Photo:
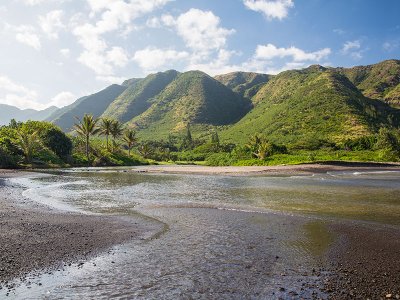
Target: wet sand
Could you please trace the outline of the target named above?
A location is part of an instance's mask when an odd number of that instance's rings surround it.
[[[298,175],[309,175],[317,173],[324,173],[336,171],[378,171],[400,171],[400,164],[391,163],[391,164],[376,163],[338,162],[333,162],[329,163],[309,164],[292,165],[270,166],[224,166],[218,167],[194,165],[178,165],[142,166],[133,168],[132,171],[142,173],[155,173],[178,174],[220,175],[240,176],[269,175],[273,176]]]
[[[327,254],[327,258],[328,262],[327,267],[332,274],[325,280],[325,288],[329,293],[331,299],[400,299],[400,228],[387,228],[370,225],[332,224],[330,229],[337,235],[338,239]]]
[[[40,273],[60,269],[72,264],[83,265],[85,260],[109,249],[113,246],[132,239],[145,238],[152,229],[142,219],[131,216],[127,218],[108,216],[99,216],[52,211],[47,207],[38,205],[22,197],[22,189],[17,186],[9,186],[4,183],[4,179],[15,176],[22,176],[27,173],[15,171],[0,171],[0,288],[13,288],[12,279],[23,278],[29,273],[34,272]]]
[[[87,259],[109,249],[113,246],[136,238],[142,238],[149,234],[149,226],[139,219],[123,219],[111,216],[99,216],[64,213],[47,210],[43,207],[35,205],[28,200],[21,197],[21,188],[14,186],[5,186],[2,178],[23,175],[23,173],[11,171],[0,172],[0,286],[11,288],[11,279],[25,276],[28,272],[60,269],[72,263],[81,264]],[[323,278],[322,283],[316,288],[327,294],[327,299],[400,299],[400,228],[396,226],[389,226],[367,223],[347,221],[331,221],[327,221],[327,229],[335,238],[329,245],[328,249],[316,254],[319,265],[309,269],[310,284],[305,277],[303,284],[305,288],[312,283],[315,274]],[[179,172],[201,174],[210,174],[249,175],[270,173],[276,175],[323,173],[328,171],[377,170],[399,170],[399,166],[359,166],[303,165],[299,166],[265,167],[232,167],[164,166],[134,168],[138,172]],[[281,215],[282,222],[289,223],[293,220],[291,216]],[[283,299],[299,299],[295,294],[287,294]],[[322,294],[316,294],[305,298],[316,299]],[[291,287],[282,288],[289,292]],[[292,230],[289,225],[288,230]]]

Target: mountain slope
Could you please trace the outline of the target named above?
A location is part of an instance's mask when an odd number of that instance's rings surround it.
[[[400,108],[400,60],[387,60],[376,64],[365,66],[359,66],[351,68],[337,68],[337,70],[349,78],[350,81],[367,97],[373,99],[381,100],[396,108]]]
[[[124,91],[125,91],[126,87],[119,85],[114,84],[99,92],[79,99],[72,104],[68,106],[61,109],[61,111],[57,112],[47,119],[51,121],[66,131],[71,131],[76,120],[75,117],[82,118],[85,113],[92,114],[95,118],[99,117],[116,98]]]
[[[283,143],[297,143],[309,140],[324,140],[330,142],[339,143],[347,139],[370,134],[383,125],[392,126],[399,126],[399,111],[392,108],[384,103],[371,100],[363,96],[359,90],[343,75],[332,69],[326,69],[320,66],[312,66],[306,69],[282,72],[262,87],[252,100],[255,105],[254,109],[236,124],[221,134],[222,137],[235,142],[245,142],[249,136],[258,132],[264,134],[273,141]]]
[[[119,120],[124,123],[139,115],[151,106],[154,97],[157,95],[178,76],[179,72],[172,70],[169,71],[156,73],[157,74],[152,74],[141,80],[136,79],[124,82],[129,83],[129,87],[120,95],[115,99],[103,114],[102,117],[106,117]]]
[[[16,107],[4,104],[0,104],[0,125],[5,125],[9,124],[10,120],[13,119],[17,121],[38,120],[39,121],[44,120],[50,115],[55,112],[58,108],[54,106],[48,108],[40,111],[29,109],[22,110]]]
[[[273,76],[271,75],[249,72],[233,72],[228,74],[218,75],[214,77],[214,78],[231,89],[235,92],[247,98],[251,98],[256,94],[263,84],[267,83]]]
[[[212,125],[214,126],[232,124],[236,122],[248,112],[251,107],[251,103],[216,80],[204,73],[199,71],[192,71],[181,74],[160,93],[153,99],[153,103],[145,112],[131,120],[129,124],[136,127],[140,131],[140,135],[156,139],[168,137],[169,133],[179,132],[185,129],[188,124],[193,125]]]

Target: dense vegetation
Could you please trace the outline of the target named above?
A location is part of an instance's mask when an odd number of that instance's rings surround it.
[[[99,120],[90,115],[85,115],[75,126],[76,128],[75,135],[67,135],[60,128],[53,124],[48,122],[35,121],[19,122],[12,120],[9,125],[0,127],[0,167],[4,168],[27,167],[54,167],[77,166],[109,166],[146,164],[147,162],[138,155],[131,153],[132,147],[138,142],[134,131],[123,128],[119,122],[115,121],[111,121],[110,131],[108,134],[104,126],[105,120],[98,126]],[[102,135],[107,135],[107,143],[105,143],[103,138],[94,135],[98,133]],[[108,144],[108,135],[112,136],[111,145]]]
[[[14,122],[1,128],[0,135],[1,166],[45,164],[44,165],[112,165],[136,164],[145,160],[189,163],[198,162],[211,165],[237,165],[295,163],[328,160],[399,161],[400,95],[400,60],[388,60],[374,65],[349,68],[326,68],[317,65],[301,70],[286,71],[274,76],[247,72],[237,72],[211,77],[200,71],[179,72],[172,70],[149,75],[145,78],[135,78],[127,80],[121,85],[113,85],[95,94],[78,99],[75,103],[53,112],[48,120],[54,124],[29,121],[25,123]],[[56,145],[57,141],[66,139],[72,143],[72,148]]]

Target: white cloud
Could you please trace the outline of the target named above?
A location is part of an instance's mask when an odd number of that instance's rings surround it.
[[[350,50],[356,50],[361,48],[361,44],[360,41],[356,40],[354,41],[348,41],[344,43],[342,50],[342,52],[346,54],[350,52]]]
[[[23,3],[27,5],[32,6],[44,3],[44,2],[48,2],[48,0],[22,0]]]
[[[60,50],[61,55],[67,58],[70,57],[70,51],[71,53],[70,49],[66,48],[64,48]]]
[[[400,41],[389,41],[391,42],[386,42],[382,45],[382,49],[387,52],[392,52],[398,48],[399,48],[400,43],[398,42]]]
[[[123,36],[128,34],[135,28],[131,22],[141,16],[163,6],[173,0],[133,0],[129,2],[122,0],[87,0],[91,11],[89,17],[94,22],[86,22],[82,24],[73,24],[73,33],[78,39],[79,43],[83,46],[84,50],[77,60],[95,72],[98,78],[109,78],[114,76],[115,68],[124,66],[128,63],[129,59],[127,55],[123,49],[119,47],[110,47],[102,35],[117,31]]]
[[[328,56],[331,52],[330,48],[326,48],[313,52],[306,52],[303,50],[295,47],[283,48],[279,48],[272,44],[265,45],[258,45],[256,51],[255,58],[263,60],[270,60],[276,58],[280,58],[291,57],[295,62],[310,61],[319,61],[324,58]]]
[[[200,70],[212,76],[225,73],[236,71],[248,71],[243,68],[243,66],[233,65],[229,64],[232,55],[237,54],[235,51],[231,51],[223,49],[221,49],[218,53],[216,58],[212,60],[206,62],[189,64],[186,68],[186,70]]]
[[[204,11],[192,8],[187,12],[182,14],[176,19],[169,15],[164,15],[162,18],[163,23],[168,26],[172,26],[177,29],[177,34],[181,36],[185,42],[187,47],[191,48],[194,51],[204,56],[208,55],[211,50],[220,50],[226,45],[227,37],[235,32],[236,30],[220,27],[220,18],[216,16],[210,11]]]
[[[361,50],[361,42],[358,40],[354,40],[356,41],[348,41],[344,43],[342,49],[341,48],[341,53],[344,55],[350,55],[353,59],[358,60],[362,58],[362,53],[365,51]]]
[[[149,19],[146,22],[146,26],[152,28],[157,28],[161,27],[161,23],[159,19],[157,17],[153,17]]]
[[[50,104],[49,102],[48,106],[52,106],[63,107],[72,103],[76,100],[76,98],[74,94],[70,92],[62,91],[64,92],[61,92],[52,98]]]
[[[46,34],[49,38],[53,39],[57,39],[59,30],[64,28],[65,27],[63,24],[62,20],[63,12],[59,10],[49,11],[45,16],[39,16],[39,23],[41,28]]]
[[[29,108],[42,109],[46,107],[46,106],[37,102],[38,94],[35,90],[28,89],[22,85],[15,82],[6,76],[0,75],[0,103],[11,105],[23,109]]]
[[[173,63],[185,60],[189,57],[189,53],[183,51],[179,52],[174,50],[166,50],[155,48],[149,47],[135,52],[133,59],[142,69],[148,72],[154,71],[158,71],[162,67],[166,65],[170,65]]]
[[[41,43],[39,37],[36,33],[34,27],[25,25],[20,25],[22,26],[17,26],[15,27],[11,26],[13,30],[14,29],[15,33],[15,37],[17,41],[33,48],[37,50],[41,50]]]
[[[125,50],[120,47],[113,47],[111,50],[107,51],[106,58],[107,56],[107,61],[112,64],[119,67],[124,67],[129,61],[129,60],[128,56]]]
[[[126,77],[110,76],[96,76],[96,78],[97,80],[105,82],[109,84],[120,84],[127,79]]]
[[[254,11],[259,12],[269,19],[276,18],[280,20],[287,17],[289,9],[294,6],[293,0],[243,0],[244,5],[249,9]]]

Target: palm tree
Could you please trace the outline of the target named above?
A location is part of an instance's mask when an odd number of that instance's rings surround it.
[[[76,131],[79,135],[84,137],[85,139],[86,156],[89,163],[89,156],[90,136],[96,134],[101,130],[96,126],[99,119],[95,119],[92,115],[85,114],[82,120],[78,118],[76,119],[80,122],[74,125]]]
[[[26,132],[19,132],[19,136],[17,141],[17,145],[18,147],[23,153],[25,157],[26,162],[29,163],[33,160],[32,159],[34,152],[38,150],[40,147],[40,142],[37,131],[36,131],[31,134],[30,134]]]
[[[123,139],[126,144],[128,147],[128,155],[130,158],[130,153],[132,148],[137,142],[136,132],[134,130],[128,129],[124,132],[124,134]]]
[[[113,139],[114,144],[116,140],[117,139],[122,136],[124,130],[123,125],[122,123],[117,120],[113,120],[111,126],[111,130],[110,132]]]
[[[144,157],[142,158],[147,158],[153,153],[153,149],[150,144],[146,142],[146,143],[141,144],[138,149],[140,154]]]
[[[106,136],[106,145],[108,151],[109,149],[109,136],[111,135],[113,120],[112,120],[108,118],[101,118],[102,122],[100,126],[100,132],[101,134]]]

